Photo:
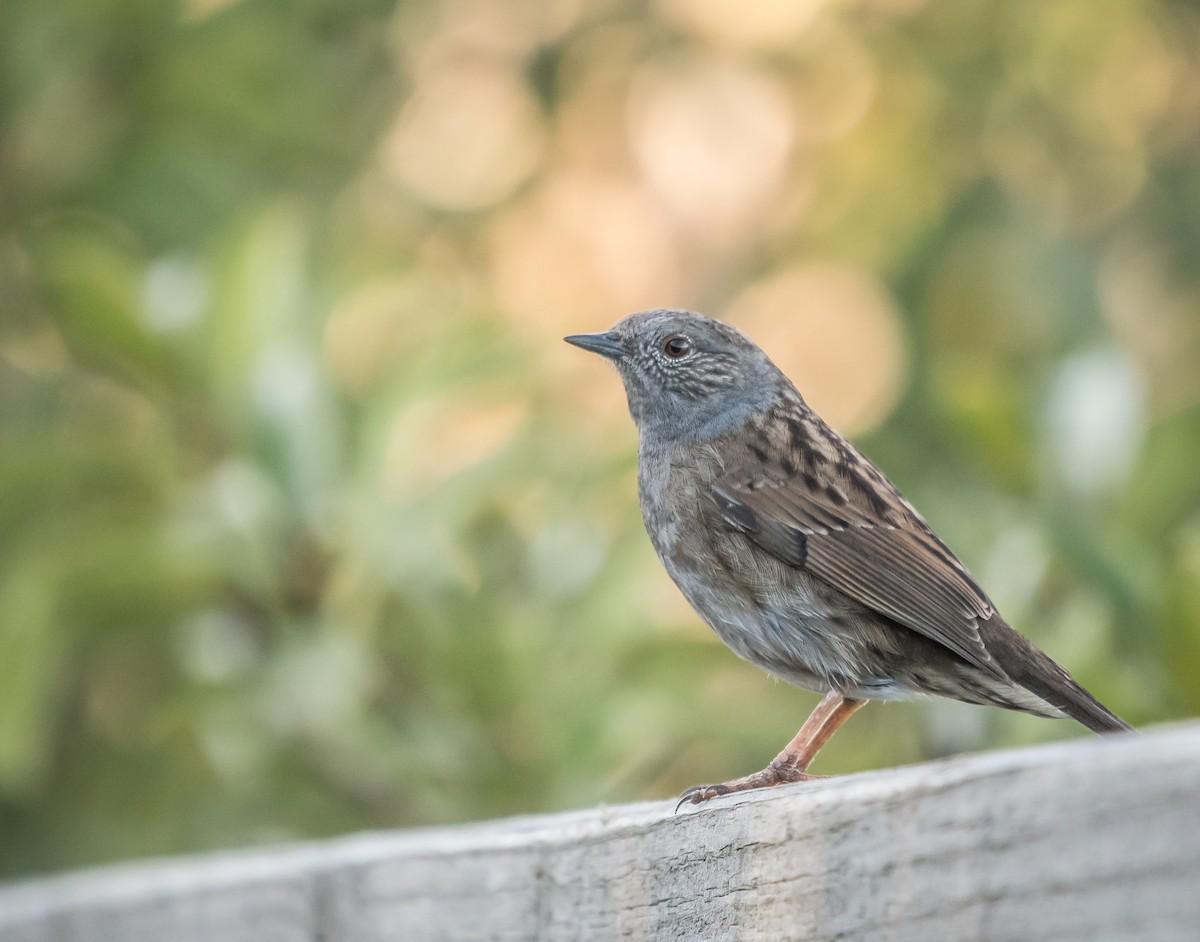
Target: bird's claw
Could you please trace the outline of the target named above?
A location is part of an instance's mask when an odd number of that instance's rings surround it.
[[[676,815],[684,803],[699,804],[714,798],[729,794],[732,790],[726,785],[720,784],[693,786],[685,790],[680,796],[674,810]]]
[[[742,791],[754,790],[782,784],[822,779],[828,776],[810,774],[791,767],[777,767],[773,765],[751,776],[720,784],[702,785],[690,787],[682,793],[675,807],[676,814],[684,803],[700,804],[714,798]]]

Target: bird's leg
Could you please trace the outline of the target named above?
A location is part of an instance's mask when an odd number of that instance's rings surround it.
[[[821,701],[794,737],[766,768],[758,772],[720,784],[697,786],[687,789],[680,798],[675,810],[685,803],[698,804],[713,798],[734,792],[817,778],[806,773],[807,768],[821,748],[850,716],[865,704],[865,700],[849,698],[837,691],[831,691]]]

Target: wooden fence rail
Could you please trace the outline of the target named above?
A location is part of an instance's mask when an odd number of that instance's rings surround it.
[[[651,803],[420,831],[358,835],[315,844],[117,866],[0,887],[0,942],[206,941],[329,942],[380,940],[732,940],[888,940],[892,942],[954,940],[1200,941],[1200,723],[1132,735],[981,755],[788,787],[717,801],[673,815],[671,802]]]

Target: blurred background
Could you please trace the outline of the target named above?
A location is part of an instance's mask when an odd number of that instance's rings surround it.
[[[652,554],[636,505],[634,431],[615,372],[559,339],[649,306],[688,306],[735,322],[761,343],[822,413],[878,461],[970,566],[1007,616],[1116,710],[1138,725],[1200,714],[1200,8],[1171,0],[857,0],[409,0],[5,0],[0,6],[0,876],[131,857],[657,798],[760,768],[791,737],[816,700],[736,660],[686,606]],[[956,752],[1084,735],[1078,726],[946,702],[870,706],[822,754],[817,771],[862,771]]]

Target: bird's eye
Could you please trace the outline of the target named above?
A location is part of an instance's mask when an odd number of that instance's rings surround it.
[[[673,336],[664,342],[662,348],[663,352],[669,357],[673,359],[679,359],[685,356],[691,351],[692,347],[691,343],[686,337],[680,336]]]

